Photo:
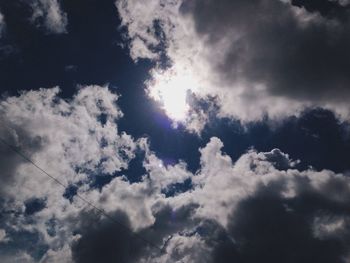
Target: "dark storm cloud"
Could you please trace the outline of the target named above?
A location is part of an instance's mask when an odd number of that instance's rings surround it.
[[[72,255],[75,262],[93,263],[98,262],[134,262],[140,255],[140,251],[144,244],[143,242],[132,236],[128,229],[130,225],[128,217],[124,212],[115,212],[111,217],[115,218],[116,221],[122,223],[120,224],[116,223],[108,218],[106,218],[99,220],[97,215],[88,213],[81,215],[81,224],[80,229],[81,238],[72,245]]]
[[[234,238],[234,242],[229,242],[223,238],[214,251],[214,262],[297,262],[304,263],[313,261],[320,262],[343,262],[350,252],[347,245],[350,239],[350,227],[349,223],[350,209],[348,204],[350,196],[348,187],[344,187],[344,183],[340,180],[334,179],[325,184],[320,192],[315,191],[310,185],[307,179],[298,178],[297,187],[298,195],[292,198],[282,197],[281,192],[286,186],[284,180],[278,180],[266,186],[261,186],[253,196],[241,201],[230,220],[227,234]],[[326,237],[322,236],[322,229],[332,231],[331,223],[336,225],[336,219],[344,224],[340,229],[333,229],[334,233],[326,233]],[[317,224],[323,220],[329,224],[329,228]],[[334,194],[340,198],[335,200],[330,198]],[[318,221],[318,217],[325,218]]]
[[[193,226],[189,217],[194,207],[188,206],[176,211],[169,207],[165,207],[155,214],[155,223],[150,227],[137,232],[131,231],[131,227],[128,215],[120,210],[110,214],[108,218],[97,214],[93,211],[83,211],[79,216],[80,222],[75,233],[82,236],[72,245],[72,257],[75,262],[93,263],[100,262],[121,262],[125,263],[138,262],[143,259],[152,260],[152,255],[156,258],[166,253],[162,246],[165,239],[171,239],[173,235],[180,231]]]
[[[321,1],[317,3],[313,1],[293,1],[294,5],[280,1],[258,0],[231,1],[227,0],[214,1],[210,0],[200,1],[185,1],[182,7],[182,12],[193,16],[197,32],[203,37],[208,38],[207,44],[215,46],[220,41],[226,41],[230,43],[223,60],[212,65],[216,71],[220,73],[226,82],[231,82],[240,78],[246,79],[250,83],[261,83],[266,85],[270,94],[310,101],[346,101],[350,94],[350,54],[348,50],[350,43],[350,37],[348,33],[350,29],[348,8],[335,2]],[[330,5],[326,14],[324,5]]]

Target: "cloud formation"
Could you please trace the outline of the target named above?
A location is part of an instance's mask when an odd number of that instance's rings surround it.
[[[1,122],[0,134],[2,138],[22,152],[43,169],[47,171],[65,185],[82,185],[88,188],[93,175],[109,175],[127,168],[129,161],[133,158],[136,145],[131,136],[124,133],[119,133],[116,121],[123,116],[116,103],[118,96],[111,93],[106,87],[92,86],[80,88],[72,100],[64,100],[58,97],[59,89],[55,88],[24,92],[18,97],[7,97],[0,102]],[[59,221],[75,211],[69,209],[69,200],[64,197],[66,189],[59,185],[43,174],[2,144],[1,149],[1,163],[2,171],[0,175],[2,182],[0,194],[2,216],[0,223],[8,233],[19,232],[13,240],[12,245],[18,246],[18,235],[39,235],[40,244],[50,243],[59,245],[58,239],[65,244],[69,239],[60,239],[60,232],[55,237],[55,220]],[[27,217],[36,219],[27,221]],[[43,200],[38,203],[32,200]],[[30,214],[28,204],[31,204]],[[66,230],[61,228],[62,233]],[[49,247],[54,250],[55,246]]]
[[[159,263],[186,262],[254,262],[259,261],[280,262],[289,259],[299,262],[309,262],[312,257],[321,262],[345,262],[349,258],[350,222],[350,181],[347,176],[327,170],[317,171],[311,168],[298,170],[298,160],[291,160],[289,156],[278,149],[267,152],[248,151],[235,162],[221,150],[225,144],[215,136],[200,150],[200,166],[196,172],[190,172],[183,161],[170,165],[158,158],[157,153],[150,150],[150,142],[143,138],[137,140],[118,130],[118,120],[123,116],[117,104],[118,96],[104,87],[88,86],[80,88],[72,99],[64,100],[58,97],[59,88],[23,92],[19,97],[5,97],[0,103],[2,120],[1,137],[18,148],[44,169],[64,183],[75,187],[75,192],[61,187],[34,168],[1,146],[2,164],[0,201],[0,229],[1,239],[7,242],[0,242],[1,261],[46,262],[112,262],[118,260],[125,262],[155,262]],[[140,180],[132,182],[123,174],[136,150],[144,152],[143,166],[145,171]],[[111,181],[97,188],[91,184],[91,176],[109,175]],[[105,211],[106,217],[81,200],[77,194]],[[172,186],[184,184],[183,190],[171,193]]]
[[[6,23],[5,25],[5,20],[4,16],[0,11],[0,38],[2,37],[5,29]]]
[[[101,233],[100,242],[118,236],[123,237],[123,251],[113,258],[122,257],[128,262],[177,262],[181,260],[185,262],[254,262],[258,259],[265,261],[278,262],[291,258],[299,262],[307,262],[317,254],[317,259],[321,262],[327,262],[331,259],[336,262],[346,262],[349,252],[347,245],[349,238],[349,213],[348,202],[350,198],[350,183],[348,177],[325,170],[319,172],[311,169],[303,171],[296,170],[297,162],[290,160],[288,156],[277,149],[264,153],[249,151],[233,164],[230,157],[220,151],[224,144],[217,138],[213,138],[201,151],[201,165],[199,170],[191,176],[192,188],[187,191],[171,196],[161,195],[162,191],[156,187],[157,179],[150,176],[154,169],[159,169],[159,160],[153,158],[154,165],[140,183],[116,185],[111,189],[103,189],[99,198],[103,196],[109,199],[95,199],[99,203],[108,211],[122,211],[137,224],[141,224],[142,218],[149,223],[136,231],[159,247],[163,247],[167,254],[159,254],[158,250],[146,243],[136,246],[141,252],[134,251],[132,256],[123,254],[129,249],[124,246],[133,244],[133,239],[120,234],[112,235],[122,230],[119,228]],[[132,206],[121,207],[116,205],[119,193],[124,195],[124,203],[132,202]],[[132,201],[132,195],[140,196],[147,193],[147,201],[142,204]],[[103,249],[109,249],[104,256],[119,250],[109,243]],[[145,211],[137,215],[139,222],[135,221],[134,210],[139,210],[142,206]],[[89,242],[98,247],[99,238],[91,238]],[[95,249],[91,257],[95,257],[100,250]],[[166,178],[166,172],[173,168],[169,166],[163,173]],[[116,178],[110,185],[114,185],[120,179]],[[113,196],[117,198],[112,202],[108,200]],[[119,239],[112,244],[120,244]],[[149,216],[154,217],[153,221],[148,219]],[[94,231],[86,236],[95,235]],[[90,201],[93,195],[89,195]],[[131,229],[133,224],[129,222]]]
[[[185,152],[190,161],[162,159],[150,141],[145,138],[134,138],[122,130],[119,121],[124,116],[118,105],[119,96],[104,86],[81,86],[71,98],[61,99],[59,88],[20,92],[17,96],[3,96],[0,100],[0,137],[20,151],[64,185],[59,185],[4,145],[0,143],[0,262],[153,262],[158,263],[193,262],[306,262],[310,261],[344,263],[350,260],[350,180],[347,174],[339,174],[329,170],[317,170],[276,148],[264,153],[250,148],[235,161],[222,150],[228,145],[214,136],[198,149],[199,163],[194,152]],[[149,0],[146,10],[142,0],[117,1],[123,25],[128,29],[131,56],[135,61],[144,57],[160,63],[151,73],[152,78],[145,83],[149,97],[168,103],[168,113],[184,122],[189,130],[200,131],[209,117],[205,111],[213,108],[219,117],[237,118],[244,122],[259,120],[267,116],[276,119],[296,114],[306,107],[329,107],[346,119],[348,90],[341,85],[348,82],[345,46],[348,42],[348,1],[340,0],[327,1],[277,0],[213,1]],[[294,126],[316,139],[314,151],[336,149],[340,160],[345,148],[337,149],[342,139],[330,147],[335,138],[321,145],[317,139],[335,137],[329,130],[340,131],[331,113],[324,117],[319,110],[320,121],[310,124],[316,131],[300,124]],[[53,4],[56,19],[46,27],[48,11],[40,11],[35,23],[58,33],[50,27],[65,16],[57,1],[32,0],[33,7],[46,10]],[[127,169],[136,155],[141,169]],[[324,119],[330,121],[321,137],[318,132]],[[168,68],[159,62],[166,56],[172,61]],[[173,101],[175,97],[183,99],[188,95],[189,100],[180,104]],[[174,89],[183,84],[180,94],[165,89]],[[169,155],[177,151],[168,148]],[[330,82],[337,84],[330,90]],[[95,209],[88,202],[99,208]]]
[[[3,242],[7,242],[8,240],[8,238],[6,236],[6,231],[4,229],[0,229],[0,243]]]
[[[46,32],[50,34],[61,34],[67,32],[67,28],[68,22],[67,15],[61,8],[59,0],[33,0],[29,2],[33,12],[32,14],[31,21],[37,26],[45,28]]]
[[[171,62],[170,71],[185,72],[194,77],[197,87],[188,87],[196,96],[202,99],[214,98],[215,102],[219,107],[218,116],[238,119],[244,122],[261,120],[267,116],[272,119],[279,119],[298,114],[307,107],[322,107],[335,111],[342,120],[348,120],[350,111],[347,102],[349,98],[349,58],[347,50],[350,40],[348,32],[350,27],[349,18],[349,6],[347,1],[329,1],[311,2],[299,0],[260,1],[195,1],[172,1],[152,0],[147,10],[141,8],[143,1],[131,1],[119,0],[117,5],[123,24],[127,29],[130,40],[130,54],[134,60],[145,58],[160,61],[164,52]],[[155,68],[152,74],[154,79],[162,70]]]

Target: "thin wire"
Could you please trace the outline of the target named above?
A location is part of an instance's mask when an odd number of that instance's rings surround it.
[[[165,250],[147,239],[146,239],[139,234],[138,233],[134,233],[130,228],[114,218],[105,212],[103,209],[99,208],[91,202],[79,194],[77,192],[75,196],[76,196],[84,202],[93,208],[99,213],[103,215],[115,223],[126,229],[136,237],[146,243],[147,243],[158,250],[162,253],[168,254]],[[48,173],[33,161],[14,146],[8,143],[4,139],[0,137],[0,142],[7,146],[7,147],[20,156],[25,160],[30,163],[40,171],[44,174],[49,177],[58,184],[65,188],[69,187],[56,178]]]

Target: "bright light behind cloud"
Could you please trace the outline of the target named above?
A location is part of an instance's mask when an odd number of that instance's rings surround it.
[[[194,91],[198,88],[198,84],[194,77],[190,73],[174,68],[165,71],[157,70],[153,71],[153,76],[152,80],[147,83],[147,88],[148,94],[151,98],[160,103],[162,108],[168,116],[170,118],[176,123],[185,122],[190,110],[190,106],[188,102],[187,95],[189,91]]]

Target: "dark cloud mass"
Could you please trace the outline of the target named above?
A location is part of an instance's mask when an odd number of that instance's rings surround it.
[[[102,219],[92,211],[81,214],[81,225],[78,232],[82,237],[72,245],[72,253],[74,261],[78,263],[87,263],[104,262],[108,263],[117,262],[134,262],[139,256],[140,251],[144,243],[131,235],[128,229],[130,226],[127,215],[122,212],[116,212],[110,215],[113,218],[120,224],[114,222],[107,218]]]
[[[156,220],[153,225],[140,231],[133,232],[129,231],[131,227],[128,215],[122,211],[117,211],[109,214],[108,218],[98,214],[94,211],[88,210],[82,212],[79,216],[80,221],[76,228],[75,234],[81,236],[72,244],[72,254],[74,261],[78,263],[83,262],[91,263],[102,262],[121,262],[125,263],[140,262],[143,260],[150,262],[167,253],[163,246],[164,240],[169,240],[180,231],[184,231],[194,226],[194,222],[189,217],[194,208],[190,205],[176,211],[170,207],[165,207],[155,215]],[[183,255],[177,255],[171,251],[169,255],[170,262],[176,261],[181,259]],[[202,257],[199,254],[195,261],[199,263]]]
[[[335,1],[293,1],[291,5],[286,1],[253,0],[243,1],[214,1],[206,0],[204,1],[185,1],[182,7],[183,13],[193,16],[197,32],[203,37],[207,38],[207,44],[214,47],[224,40],[230,43],[228,48],[224,51],[223,60],[213,64],[214,70],[223,76],[224,80],[230,82],[244,78],[250,84],[258,83],[264,84],[272,95],[282,96],[309,101],[339,101],[344,103],[348,100],[350,92],[350,59],[348,49],[350,42],[349,32],[350,26],[349,18],[350,14],[348,6],[342,6]]]
[[[253,197],[244,200],[239,204],[237,209],[232,216],[228,232],[235,239],[235,243],[228,246],[224,243],[218,246],[214,262],[269,262],[273,263],[282,262],[309,262],[313,261],[322,262],[344,262],[344,258],[348,255],[349,251],[347,245],[350,235],[347,222],[346,230],[339,235],[329,237],[325,239],[315,236],[314,216],[319,216],[329,218],[330,222],[340,216],[348,219],[350,210],[347,203],[349,199],[348,189],[340,193],[341,198],[345,198],[339,201],[331,200],[325,195],[314,192],[306,186],[308,183],[302,180],[299,187],[307,189],[302,189],[300,195],[294,198],[283,198],[278,192],[283,185],[283,182],[276,182],[270,186],[260,188]],[[335,186],[325,186],[331,188],[331,191],[338,191],[338,187],[342,188],[341,182],[337,182]]]

